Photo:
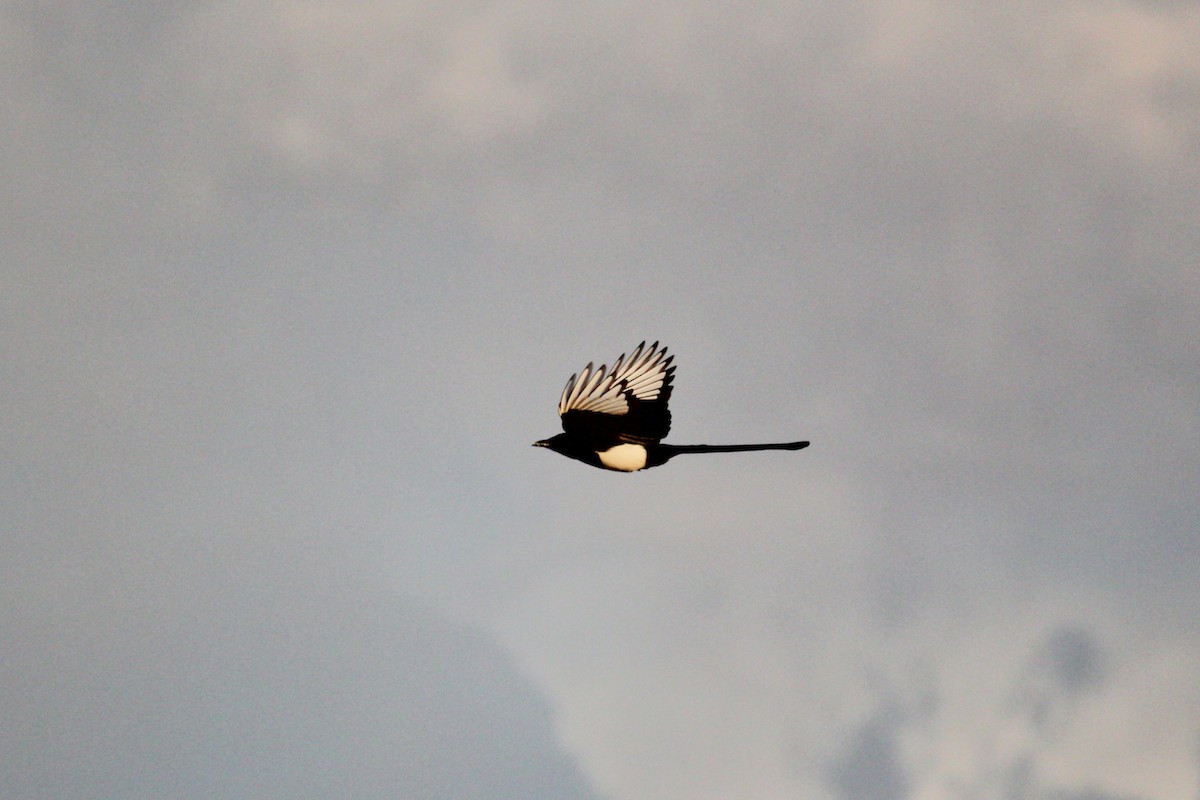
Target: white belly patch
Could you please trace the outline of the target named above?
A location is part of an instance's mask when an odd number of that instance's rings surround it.
[[[634,444],[624,443],[598,453],[599,459],[605,467],[614,470],[630,472],[640,470],[646,466],[647,456],[645,446]]]

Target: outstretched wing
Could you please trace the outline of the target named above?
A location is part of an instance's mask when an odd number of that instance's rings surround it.
[[[590,362],[579,375],[572,375],[560,396],[559,411],[565,431],[599,440],[604,439],[642,443],[657,441],[665,437],[670,429],[670,415],[667,407],[672,388],[674,367],[665,347],[659,349],[657,341],[648,347],[644,341],[626,359],[624,354],[614,362],[611,370],[604,365],[595,370]]]
[[[648,348],[643,341],[627,360],[624,354],[617,359],[610,371],[604,364],[596,371],[590,362],[578,376],[572,375],[560,396],[559,413],[563,415],[572,410],[621,415],[629,413],[631,401],[651,402],[658,401],[665,403],[669,396],[674,368],[671,364],[674,356],[666,356],[666,348],[658,349],[658,341]]]

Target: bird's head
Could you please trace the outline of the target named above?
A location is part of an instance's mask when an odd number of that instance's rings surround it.
[[[557,452],[562,452],[568,437],[565,433],[561,433],[556,436],[534,442],[531,446],[548,448]]]

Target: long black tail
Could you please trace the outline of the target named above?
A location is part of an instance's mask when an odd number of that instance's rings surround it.
[[[664,461],[678,454],[736,452],[770,450],[800,450],[810,445],[809,441],[799,441],[797,442],[729,445],[671,445],[661,444],[658,449],[662,454]]]

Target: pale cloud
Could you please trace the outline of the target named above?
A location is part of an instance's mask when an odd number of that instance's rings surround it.
[[[785,620],[772,608],[790,589],[760,590],[773,566],[763,562],[760,575],[738,577],[655,572],[628,563],[576,573],[529,595],[530,606],[500,627],[519,661],[556,700],[560,733],[602,789],[618,797],[669,796],[776,798],[790,796],[837,797],[849,792],[939,800],[1012,796],[1036,798],[1090,788],[1119,796],[1158,798],[1191,796],[1198,787],[1193,755],[1200,698],[1189,681],[1197,646],[1177,629],[1148,636],[1071,593],[1016,599],[992,596],[989,605],[959,605],[954,613],[888,628],[864,613],[863,588],[848,582],[808,592],[802,573],[795,576],[794,612]]]
[[[1011,782],[1018,773],[1027,783],[1016,796],[1041,797],[1087,789],[1125,796],[1158,798],[1189,796],[1198,789],[1193,755],[1196,735],[1194,724],[1200,698],[1177,669],[1198,653],[1185,627],[1149,632],[1131,624],[1103,598],[1071,592],[1020,599],[997,599],[994,608],[968,610],[954,623],[942,618],[932,627],[920,625],[898,631],[909,654],[928,652],[918,641],[927,634],[940,640],[935,712],[908,735],[915,798],[995,797],[1015,790]],[[1083,662],[1063,663],[1072,658],[1089,660],[1086,672],[1077,672]],[[1058,652],[1073,645],[1083,645],[1086,652]]]
[[[1200,33],[1200,10],[1188,6],[1159,8],[1147,4],[1115,3],[1100,5],[1068,3],[1051,15],[1050,31],[1060,31],[1066,42],[1058,46],[1047,36],[1040,47],[1042,64],[1060,70],[1063,78],[1055,97],[1065,118],[1075,119],[1158,165],[1177,163],[1190,156],[1200,122],[1200,100],[1194,90],[1200,75],[1200,55],[1194,45]]]
[[[504,22],[504,5],[473,20],[451,34],[445,61],[426,89],[432,104],[441,109],[448,121],[448,125],[467,141],[477,147],[515,136],[533,134],[540,126],[543,116],[542,107],[546,102],[535,85],[522,83],[515,74],[510,29],[519,27],[522,20]]]
[[[282,167],[302,174],[346,174],[360,180],[399,179],[401,189],[413,174],[444,167],[462,157],[459,148],[477,148],[529,133],[539,125],[541,100],[537,87],[516,75],[513,33],[529,16],[501,6],[472,8],[468,3],[425,9],[382,3],[275,3],[247,6],[215,2],[181,23],[175,32],[176,64],[202,104],[233,111],[232,120],[270,157],[279,157]]]
[[[922,95],[933,101],[942,92],[966,106],[1004,114],[1003,124],[1039,124],[1047,119],[1146,163],[1163,167],[1187,159],[1200,121],[1191,89],[1200,75],[1200,57],[1193,45],[1200,32],[1200,13],[1188,6],[1173,8],[1131,2],[967,5],[930,0],[908,0],[874,6],[864,47],[865,68],[887,70],[889,82],[907,94]]]

